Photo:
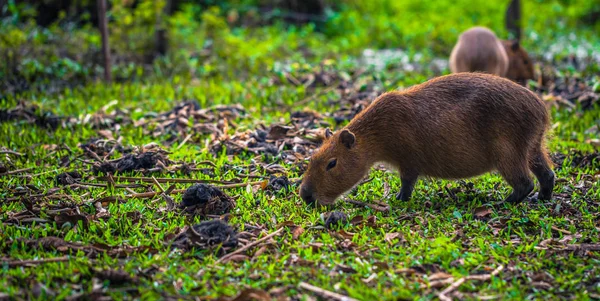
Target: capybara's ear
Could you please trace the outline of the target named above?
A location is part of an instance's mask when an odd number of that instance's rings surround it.
[[[520,47],[519,42],[518,40],[514,40],[513,42],[512,40],[511,48],[514,52],[515,51],[519,50]]]
[[[355,136],[353,133],[346,129],[344,129],[340,134],[340,142],[344,145],[349,149],[350,149],[354,146],[355,142]]]
[[[331,137],[332,135],[333,137],[333,133],[328,127],[325,131],[325,138],[327,139]]]

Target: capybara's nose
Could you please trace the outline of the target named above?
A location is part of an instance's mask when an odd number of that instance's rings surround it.
[[[300,191],[300,195],[303,200],[307,203],[310,204],[314,204],[315,202],[315,198],[313,197],[313,193],[311,188],[306,185],[301,185]]]

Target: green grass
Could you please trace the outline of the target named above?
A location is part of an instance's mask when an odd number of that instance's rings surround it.
[[[0,154],[0,163],[10,170],[30,168],[20,175],[0,175],[0,293],[9,295],[11,299],[62,299],[83,293],[87,298],[102,294],[117,299],[213,298],[236,295],[246,288],[257,288],[295,300],[311,300],[312,293],[298,288],[300,281],[361,300],[437,299],[437,294],[450,285],[431,279],[449,274],[456,280],[469,275],[489,273],[501,265],[505,268],[488,281],[468,280],[458,288],[460,299],[568,299],[587,300],[600,298],[600,252],[562,249],[568,246],[600,243],[600,162],[574,168],[572,150],[590,153],[599,150],[587,141],[599,137],[600,105],[588,110],[552,108],[553,126],[548,144],[551,153],[568,154],[562,166],[555,166],[558,181],[550,202],[499,203],[511,190],[496,172],[460,182],[421,178],[409,203],[394,200],[401,182],[395,173],[374,167],[370,175],[371,181],[357,187],[346,197],[365,202],[380,200],[390,205],[389,213],[361,207],[340,200],[331,208],[311,208],[297,196],[297,184],[292,185],[289,192],[270,193],[255,186],[224,190],[237,202],[228,222],[240,232],[251,232],[250,242],[284,227],[284,232],[262,246],[249,249],[245,260],[219,264],[216,250],[178,251],[169,246],[170,239],[187,225],[197,224],[207,218],[185,216],[178,210],[167,211],[163,198],[133,199],[125,189],[110,187],[69,188],[59,191],[60,199],[40,198],[38,219],[50,219],[49,223],[11,223],[14,214],[27,210],[27,198],[13,199],[21,191],[35,188],[42,195],[58,187],[53,178],[61,172],[77,170],[84,174],[85,182],[102,183],[91,174],[89,160],[78,145],[101,135],[89,124],[76,123],[53,130],[20,122],[0,122],[1,147],[24,155]],[[180,101],[195,100],[204,108],[219,104],[244,106],[246,114],[229,121],[228,135],[271,125],[288,123],[292,112],[310,109],[325,115],[323,122],[338,129],[329,113],[350,105],[328,87],[308,88],[291,84],[285,77],[286,72],[299,79],[322,70],[353,79],[352,91],[372,90],[385,91],[408,87],[440,74],[427,66],[431,60],[442,55],[452,39],[436,40],[434,50],[413,45],[408,56],[423,68],[406,72],[404,62],[386,61],[382,71],[362,65],[355,55],[367,47],[393,47],[428,41],[479,20],[452,20],[438,32],[422,28],[413,36],[407,35],[416,21],[406,22],[408,28],[395,28],[402,33],[400,41],[388,44],[376,33],[400,17],[403,8],[395,5],[388,15],[377,19],[380,24],[333,36],[329,46],[325,35],[310,28],[288,28],[285,34],[278,35],[279,25],[258,29],[225,30],[226,37],[206,62],[185,62],[195,66],[191,75],[158,74],[154,79],[105,85],[91,82],[79,88],[26,92],[0,100],[0,109],[12,108],[20,101],[39,105],[41,110],[82,120],[111,103],[108,114],[119,108],[135,121],[170,110]],[[281,159],[243,153],[238,155],[212,154],[206,144],[212,142],[209,134],[194,134],[184,145],[180,145],[189,131],[170,142],[168,134],[154,137],[128,122],[111,132],[127,148],[158,142],[171,160],[189,163],[205,161],[215,162],[214,177],[195,170],[188,175],[178,171],[151,174],[162,178],[253,181],[257,179],[236,176],[237,172],[268,176],[257,164],[280,163],[287,178],[300,178],[297,164],[287,164]],[[550,65],[541,59],[552,44],[551,56],[558,59],[579,49],[588,54],[598,43],[597,38],[582,40],[568,38],[567,28],[552,39],[528,45],[539,64]],[[101,244],[129,250],[129,255],[119,258],[106,252],[62,251],[29,246],[19,240],[31,240],[53,236],[88,247]],[[323,228],[322,213],[336,210],[371,222],[330,231]],[[91,218],[87,227],[82,223],[57,223],[52,220],[52,209],[74,205]],[[98,280],[96,270],[122,270],[139,278],[139,282],[121,284]],[[592,62],[582,74],[558,63],[558,76],[585,77],[590,85],[598,81],[599,62]],[[93,218],[99,211],[90,201],[107,196],[123,197],[125,201],[104,203],[106,218]],[[10,267],[9,260],[43,260],[68,256],[67,260]],[[333,17],[329,26],[344,24],[355,14],[350,10]],[[236,55],[227,55],[249,36],[251,44]],[[528,20],[535,25],[529,33],[542,28],[536,15]],[[500,27],[498,18],[482,19],[492,25]],[[306,230],[296,238],[292,232],[298,226]],[[73,160],[68,168],[60,167],[65,158]],[[300,45],[311,49],[311,55],[303,55]],[[186,189],[190,184],[175,184],[175,189]],[[372,7],[368,14],[384,14]],[[584,36],[592,29],[576,29]],[[181,202],[181,194],[173,196],[176,203]],[[124,176],[143,176],[131,171]],[[134,188],[135,192],[145,192],[146,188]],[[306,104],[295,104],[310,97]],[[120,158],[118,150],[111,158]],[[155,192],[157,186],[146,183]]]
[[[286,288],[284,296],[301,296],[308,293],[297,288],[300,281],[363,300],[384,299],[431,299],[447,285],[430,289],[428,277],[438,270],[457,278],[472,274],[487,273],[502,264],[506,268],[491,281],[468,281],[458,289],[467,300],[479,296],[495,296],[502,299],[565,297],[583,299],[600,294],[598,274],[599,254],[552,250],[548,239],[569,243],[598,243],[600,234],[598,162],[586,168],[571,168],[568,161],[557,171],[556,199],[547,203],[495,204],[509,193],[509,188],[496,173],[467,180],[474,188],[468,189],[461,182],[423,179],[418,182],[413,199],[406,203],[390,198],[385,200],[391,207],[389,214],[341,202],[328,210],[340,210],[351,217],[377,217],[373,225],[343,227],[345,232],[354,233],[349,239],[319,227],[324,209],[306,207],[296,194],[297,186],[292,186],[291,192],[272,196],[262,190],[230,189],[225,191],[236,200],[237,206],[231,213],[230,223],[243,232],[250,225],[259,225],[265,234],[277,230],[282,223],[291,223],[307,230],[294,240],[289,229],[273,239],[263,254],[244,261],[217,264],[215,252],[199,250],[182,254],[171,249],[165,239],[187,225],[201,222],[200,216],[189,220],[177,211],[165,213],[163,199],[132,199],[104,206],[110,216],[106,219],[92,219],[86,229],[82,224],[58,227],[56,223],[7,224],[11,215],[25,209],[24,203],[3,201],[1,207],[3,260],[45,259],[66,255],[60,252],[27,247],[15,240],[55,236],[86,245],[99,243],[117,247],[130,247],[135,250],[127,257],[119,259],[99,253],[97,258],[89,258],[81,251],[66,252],[69,258],[66,262],[37,264],[29,267],[2,267],[1,289],[9,296],[45,299],[44,290],[38,295],[31,289],[40,283],[61,298],[79,293],[90,293],[95,285],[114,298],[137,296],[143,298],[235,295],[247,287],[265,289]],[[267,125],[289,121],[290,112],[304,108],[292,106],[294,102],[313,93],[289,85],[262,84],[258,81],[240,82],[202,82],[192,83],[94,85],[49,96],[38,94],[21,97],[57,114],[83,117],[114,100],[136,120],[148,112],[169,110],[177,100],[196,99],[203,105],[240,103],[248,109],[248,114],[235,120],[239,131],[254,129],[260,122]],[[22,157],[2,154],[2,161],[17,168],[30,168],[31,177],[2,176],[2,199],[11,197],[18,187],[32,185],[45,192],[55,187],[54,176],[60,172],[76,169],[89,176],[89,165],[77,160],[67,169],[57,167],[62,156],[73,158],[82,154],[78,144],[99,134],[88,125],[76,125],[54,131],[30,125],[7,122],[0,124],[5,148],[23,153]],[[227,180],[237,178],[225,165],[247,166],[255,157],[249,154],[231,157],[211,155],[204,146],[205,135],[196,136],[179,149],[179,142],[167,146],[165,137],[150,137],[132,125],[124,125],[119,132],[124,146],[133,146],[156,142],[164,144],[172,160],[188,162],[213,161],[217,165],[214,179]],[[555,127],[549,144],[552,152],[566,153],[572,148],[591,152],[594,148],[584,141],[595,136],[584,131],[598,124],[599,108],[586,111],[553,110]],[[367,202],[382,198],[387,183],[393,196],[401,184],[394,173],[375,169],[371,174],[372,181],[357,188],[349,197]],[[120,286],[107,281],[94,284],[93,269],[121,269],[140,278],[139,284]],[[128,193],[121,189],[64,190],[77,205],[107,195],[123,196]],[[406,78],[402,81],[380,81],[383,90],[410,85],[422,78],[393,70],[363,75],[368,81],[374,77]],[[305,106],[322,112],[335,110],[327,102],[337,98],[334,93],[326,93]],[[177,178],[211,178],[198,172],[186,176],[180,173],[156,175]],[[481,220],[473,214],[486,205],[492,212]],[[68,200],[45,200],[40,217],[44,218],[49,205]],[[68,146],[74,152],[49,150],[51,144]],[[283,164],[289,178],[298,177],[293,166]],[[81,210],[88,215],[97,213],[92,205],[81,205]],[[400,233],[395,240],[385,241],[387,233]],[[140,221],[132,222],[128,217],[139,211]],[[404,271],[411,267],[421,267],[415,275]],[[17,99],[9,99],[2,106],[12,107]],[[455,191],[456,199],[451,198],[447,191]],[[182,189],[190,185],[177,184],[175,188]],[[350,267],[344,272],[340,271],[339,265]],[[134,293],[125,288],[134,286]]]

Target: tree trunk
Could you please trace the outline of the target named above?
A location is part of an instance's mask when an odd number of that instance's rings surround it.
[[[162,13],[158,13],[156,18],[155,45],[155,55],[163,56],[167,53],[168,49],[168,41],[167,32],[164,26],[163,16],[169,16],[172,14],[173,6],[172,0],[165,0],[165,7],[163,8]]]
[[[511,36],[510,38],[520,41],[522,32],[521,27],[522,29],[521,14],[521,5],[520,0],[512,0],[508,7],[506,11],[505,18],[505,27]]]
[[[106,16],[106,0],[97,0],[98,6],[98,13],[99,29],[101,34],[102,42],[102,50],[104,58],[104,78],[106,82],[111,82],[111,64],[109,43],[108,28]]]

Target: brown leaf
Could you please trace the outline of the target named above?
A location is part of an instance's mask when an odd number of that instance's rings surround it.
[[[292,238],[295,240],[297,240],[301,234],[302,235],[305,231],[305,229],[303,227],[297,226],[292,232]]]
[[[240,294],[233,298],[229,297],[221,297],[215,300],[220,301],[270,301],[271,299],[270,295],[266,292],[260,289],[248,288],[241,292]]]
[[[340,264],[339,264],[335,266],[334,270],[340,271],[346,273],[356,273],[357,271],[353,268],[352,267]]]
[[[62,225],[68,222],[69,222],[74,226],[78,224],[78,221],[82,221],[83,226],[84,228],[88,226],[88,219],[85,215],[79,214],[72,214],[62,213],[54,217],[55,222],[59,225]]]
[[[386,270],[390,268],[389,264],[385,262],[378,261],[372,264],[372,265],[376,267],[380,270]]]
[[[436,272],[438,273],[434,273],[428,276],[428,280],[431,281],[442,280],[452,278],[454,277],[450,274],[443,272]]]
[[[250,258],[249,256],[242,254],[237,254],[229,256],[222,261],[222,263],[231,262],[243,262],[249,260]]]
[[[114,138],[112,132],[109,130],[98,130],[97,132],[98,134],[106,139],[110,140],[114,140]]]
[[[489,216],[490,214],[491,216],[492,211],[489,207],[483,206],[482,207],[476,208],[474,212],[474,216],[479,219],[481,219]]]
[[[121,270],[95,270],[95,276],[103,280],[109,280],[113,284],[118,285],[128,283],[137,283],[138,281],[137,277],[132,277],[128,272]]]
[[[292,127],[287,126],[275,125],[271,127],[267,136],[267,139],[276,140],[278,140],[286,137],[288,131],[292,129]]]
[[[355,233],[349,232],[344,231],[346,230],[341,230],[334,233],[340,237],[346,239],[352,239],[354,237]]]
[[[393,241],[397,239],[402,238],[402,233],[397,232],[393,232],[391,233],[386,233],[384,240],[391,244],[395,244],[394,243]]]

